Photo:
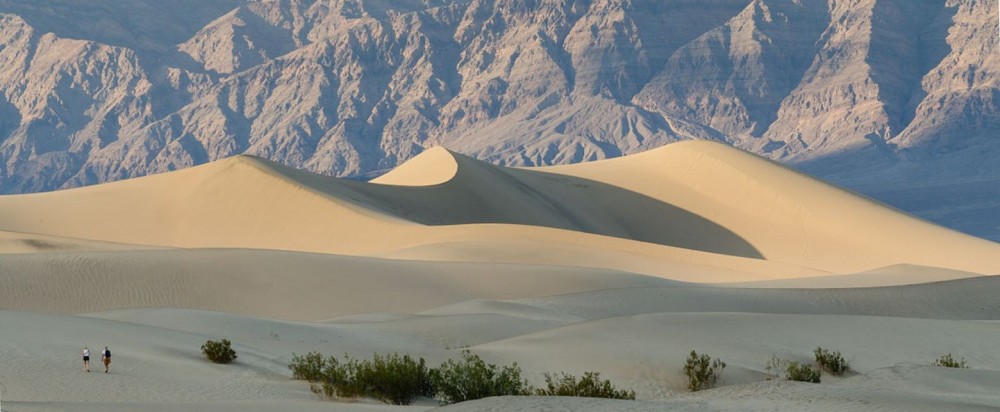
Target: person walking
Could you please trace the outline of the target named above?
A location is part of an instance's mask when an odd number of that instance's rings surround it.
[[[86,372],[89,372],[90,350],[86,347],[84,347],[82,352],[83,360],[84,367]]]
[[[105,373],[109,373],[109,366],[111,362],[111,353],[107,346],[106,346],[102,354],[102,361],[105,367]]]

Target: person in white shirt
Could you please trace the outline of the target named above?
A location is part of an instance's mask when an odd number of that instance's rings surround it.
[[[89,368],[90,352],[88,348],[86,347],[85,346],[82,352],[84,367],[87,373],[88,371],[89,373]]]

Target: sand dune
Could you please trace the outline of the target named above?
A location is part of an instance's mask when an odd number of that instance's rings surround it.
[[[315,351],[364,357],[374,351],[410,353],[436,365],[467,347],[491,362],[522,364],[526,378],[538,385],[544,372],[594,370],[639,394],[636,402],[547,398],[495,398],[442,408],[449,410],[973,410],[1000,409],[997,291],[1000,275],[1000,245],[941,228],[746,153],[714,143],[688,142],[621,159],[544,169],[515,169],[492,166],[442,149],[433,149],[370,183],[317,176],[251,157],[239,157],[171,173],[60,192],[0,197],[0,382],[5,388],[3,410],[433,410],[440,405],[427,398],[410,407],[389,407],[366,399],[351,403],[320,402],[303,383],[289,380],[287,364],[293,354]],[[857,373],[815,385],[767,380],[763,364],[772,354],[805,362],[819,345],[846,353]],[[727,361],[722,388],[687,394],[679,366],[690,349],[704,350]],[[84,344],[96,348],[106,344],[117,352],[113,375],[82,372],[75,356]],[[240,356],[235,365],[214,365],[202,360],[197,348],[208,338],[231,338]],[[966,357],[974,369],[948,370],[927,365],[945,352]]]
[[[947,229],[913,217],[871,200],[824,183],[774,162],[749,154],[719,143],[704,141],[688,141],[669,145],[659,149],[624,158],[541,169],[550,172],[586,178],[634,191],[699,214],[728,229],[748,242],[768,259],[843,273],[858,272],[899,264],[939,267],[985,274],[998,274],[997,244]]]
[[[904,264],[878,268],[854,274],[844,274],[786,279],[753,281],[749,282],[737,282],[722,285],[728,286],[758,288],[848,288],[888,286],[936,282],[975,277],[974,273],[950,269]]]
[[[649,313],[675,312],[727,312],[854,315],[908,317],[946,319],[1000,319],[1000,306],[992,296],[1000,287],[1000,275],[931,283],[885,287],[861,288],[793,289],[740,288],[693,286],[651,287],[592,291],[540,298],[520,299],[515,302],[567,315],[593,319]]]
[[[767,280],[830,275],[830,272],[773,261],[717,254],[612,237],[542,227],[496,224],[479,224],[427,228],[423,241],[418,244],[371,254],[376,257],[416,260],[482,262],[591,267],[631,272],[687,282],[733,282],[751,280]]]
[[[86,252],[7,255],[0,264],[0,307],[10,309],[63,313],[85,313],[137,307],[169,307],[214,310],[280,319],[321,320],[343,315],[376,312],[414,313],[475,299],[522,299],[517,302],[556,312],[539,318],[557,319],[563,316],[593,318],[579,313],[628,315],[624,308],[637,307],[650,312],[692,312],[741,311],[771,313],[825,313],[979,319],[1000,319],[1000,306],[982,303],[999,287],[1000,277],[980,277],[919,285],[876,288],[853,288],[817,289],[720,288],[681,283],[660,278],[598,269],[533,265],[393,260],[292,252],[254,250],[198,249],[109,252]],[[507,312],[485,303],[489,312],[518,316],[517,311]],[[638,306],[621,306],[621,300],[645,302]],[[583,307],[571,306],[584,301]]]
[[[371,187],[381,189],[378,194],[391,203],[407,205],[407,219],[428,225],[487,223],[497,223],[552,227],[735,256],[759,258],[760,254],[750,245],[724,228],[696,214],[646,196],[596,181],[542,172],[496,167],[437,147],[420,156],[413,167],[405,166],[374,181],[383,185]],[[445,182],[430,186],[412,187],[384,187],[394,182],[431,182],[442,180],[438,169],[426,167],[414,170],[432,161],[436,163],[455,163],[455,174]]]
[[[493,166],[441,149],[433,149],[371,183],[321,177],[250,157],[239,157],[176,172],[68,191],[0,197],[0,226],[1,230],[129,244],[192,248],[258,248],[425,260],[460,260],[606,268],[688,281],[734,282],[858,273],[899,264],[943,268],[951,279],[963,271],[971,275],[1000,273],[1000,245],[941,228],[807,177],[756,156],[710,142],[682,142],[628,158],[545,169],[512,169]]]
[[[395,227],[413,224],[361,206],[350,197],[361,198],[342,181],[302,173],[251,157],[236,157],[227,160],[170,173],[78,189],[46,193],[0,197],[0,228],[24,232],[126,243],[178,247],[239,247],[310,251],[333,251],[331,245],[351,245],[347,238],[377,242],[377,237]]]
[[[0,231],[0,254],[31,253],[63,252],[72,251],[142,250],[155,249],[152,247],[145,247],[136,245],[97,241],[27,233],[4,231]]]
[[[559,294],[619,287],[647,287],[673,284],[663,279],[598,269],[449,262],[418,262],[278,251],[206,249],[120,252],[90,252],[7,255],[0,262],[0,308],[62,313],[81,313],[140,307],[169,307],[213,310],[282,319],[319,320],[345,314],[384,311],[415,312],[476,298],[501,299]]]

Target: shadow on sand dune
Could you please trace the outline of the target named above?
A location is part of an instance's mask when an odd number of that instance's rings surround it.
[[[429,186],[397,186],[347,182],[353,189],[366,195],[387,212],[411,221],[427,225],[490,224],[514,224],[549,227],[635,240],[663,245],[747,258],[764,258],[759,250],[734,232],[702,216],[643,194],[589,179],[533,170],[498,168],[455,153],[455,161],[459,163],[458,171],[453,178],[441,184]]]

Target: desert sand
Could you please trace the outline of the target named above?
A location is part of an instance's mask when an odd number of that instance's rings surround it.
[[[0,198],[0,380],[3,411],[78,410],[431,410],[440,406],[429,398],[403,408],[363,399],[346,402],[321,401],[286,369],[292,354],[311,351],[358,356],[394,351],[425,357],[433,366],[466,348],[496,363],[518,362],[531,382],[538,385],[545,371],[598,371],[621,387],[636,389],[638,401],[526,397],[503,397],[447,406],[441,410],[995,410],[1000,407],[1000,314],[1000,245],[940,227],[750,154],[715,143],[686,141],[621,159],[538,169],[504,169],[436,147],[371,182],[329,179],[245,155],[180,171],[78,189]],[[855,372],[811,385],[769,378],[763,367],[771,355],[806,362],[817,345],[840,351],[850,360]],[[721,387],[688,394],[680,369],[686,354],[694,348],[727,361]],[[206,339],[230,338],[240,358],[232,365],[213,365],[202,358],[198,348]],[[116,353],[111,374],[83,372],[78,353],[85,345],[94,350],[107,345]],[[946,352],[966,358],[972,368],[958,370],[929,365]]]

